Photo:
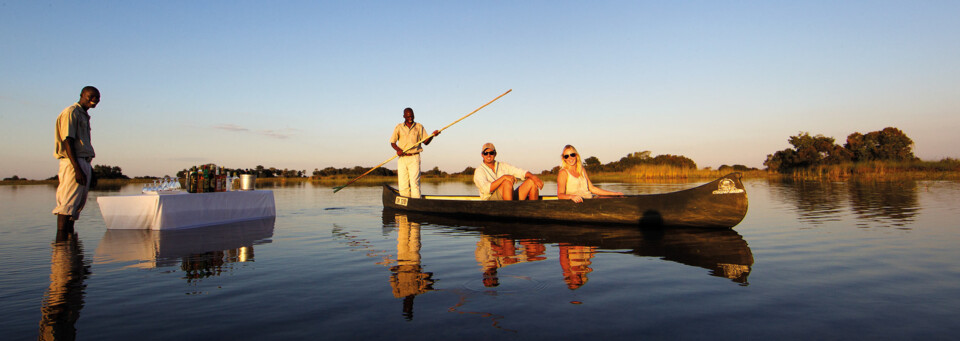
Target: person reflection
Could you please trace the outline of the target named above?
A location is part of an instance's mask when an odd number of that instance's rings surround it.
[[[413,222],[409,222],[406,215],[396,214],[395,218],[398,226],[397,249],[397,265],[391,268],[390,283],[395,297],[403,299],[403,315],[408,321],[413,319],[413,303],[415,296],[433,290],[432,273],[422,271],[420,249],[421,245],[420,234],[420,224]]]
[[[587,274],[593,271],[590,267],[592,259],[596,251],[596,247],[590,246],[577,246],[566,244],[559,244],[559,261],[563,274],[563,278],[570,290],[576,290],[585,284],[588,280]]]
[[[518,243],[523,247],[523,252],[518,254],[516,246],[517,243],[512,239],[492,236],[483,234],[477,243],[477,247],[475,251],[475,257],[482,269],[483,276],[482,280],[484,287],[495,287],[499,285],[498,269],[505,266],[525,262],[545,260],[545,246],[541,243],[531,240],[523,240]]]
[[[39,325],[39,340],[74,340],[76,336],[75,324],[79,317],[84,301],[85,280],[90,273],[88,264],[84,262],[82,245],[76,233],[68,230],[59,230],[52,245],[51,260],[50,284],[44,296],[41,312],[41,319]]]

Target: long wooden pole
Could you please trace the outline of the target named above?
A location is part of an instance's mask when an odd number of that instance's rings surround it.
[[[446,129],[468,117],[504,96],[512,91],[512,89],[510,89],[466,115],[447,125],[437,131],[437,133],[441,132]],[[351,184],[370,173],[374,170],[393,160],[395,158],[399,155],[394,155],[386,160],[354,179],[343,185],[334,187],[333,189],[335,193]],[[432,132],[429,136],[403,150],[404,153],[427,140],[435,136]]]

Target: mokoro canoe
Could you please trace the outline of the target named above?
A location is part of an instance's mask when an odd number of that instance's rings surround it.
[[[581,204],[568,200],[558,200],[556,196],[541,196],[541,200],[525,201],[485,201],[476,196],[452,196],[428,195],[421,198],[400,197],[398,190],[384,184],[382,200],[384,207],[404,211],[446,215],[462,218],[486,218],[513,221],[567,222],[634,225],[641,227],[677,227],[732,228],[746,216],[748,202],[740,173],[732,173],[711,182],[694,188],[668,193],[585,199]]]

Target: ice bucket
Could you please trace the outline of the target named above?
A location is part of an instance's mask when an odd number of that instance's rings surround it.
[[[240,190],[254,190],[255,188],[256,176],[252,174],[240,174]]]

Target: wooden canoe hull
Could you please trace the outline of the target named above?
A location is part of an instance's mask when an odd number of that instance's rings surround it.
[[[713,181],[694,188],[662,194],[630,195],[622,197],[586,199],[580,204],[569,200],[504,201],[482,201],[477,198],[467,199],[461,196],[427,196],[423,198],[402,197],[393,187],[383,186],[383,207],[404,211],[446,215],[462,218],[484,218],[517,221],[544,221],[634,225],[641,227],[680,227],[731,228],[737,225],[746,215],[748,204],[747,196],[739,173],[732,173]]]

